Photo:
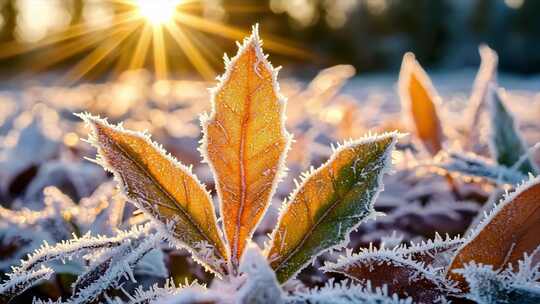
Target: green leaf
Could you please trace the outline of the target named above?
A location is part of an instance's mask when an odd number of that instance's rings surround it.
[[[292,195],[281,214],[278,225],[272,234],[271,244],[267,252],[268,259],[280,282],[284,282],[291,278],[308,264],[317,256],[329,249],[341,247],[349,241],[349,233],[365,220],[375,216],[374,202],[382,188],[382,175],[389,170],[391,159],[391,152],[399,136],[398,133],[389,133],[381,136],[369,137],[348,143],[338,148],[330,160],[316,170],[304,175],[304,179],[302,183]]]
[[[490,117],[491,124],[490,145],[491,152],[494,158],[499,164],[507,167],[511,167],[515,166],[517,162],[520,162],[517,167],[518,170],[526,175],[529,173],[538,174],[538,169],[532,162],[529,156],[527,155],[528,151],[521,137],[516,124],[512,115],[507,109],[503,101],[503,91],[495,89],[492,85],[489,93],[491,98]]]

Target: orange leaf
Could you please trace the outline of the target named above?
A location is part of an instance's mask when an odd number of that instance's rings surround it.
[[[403,109],[410,121],[410,125],[415,131],[417,136],[422,142],[427,150],[433,155],[442,149],[442,144],[444,137],[438,114],[436,105],[438,96],[434,89],[428,76],[417,61],[412,53],[408,53],[404,55],[399,78],[399,93]]]
[[[277,182],[283,170],[284,160],[290,139],[284,125],[284,112],[285,102],[279,93],[279,89],[276,78],[277,72],[268,61],[262,51],[257,28],[255,27],[252,36],[245,40],[237,55],[227,63],[226,71],[214,92],[212,100],[212,111],[209,117],[203,117],[202,122],[204,134],[202,152],[213,171],[216,178],[217,192],[220,199],[225,232],[228,242],[232,264],[237,266],[246,245],[267,208],[271,197],[275,191]]]
[[[178,162],[171,156],[167,154],[146,135],[110,125],[104,120],[88,115],[80,115],[93,129],[90,140],[98,149],[98,162],[106,169],[112,172],[120,183],[127,197],[140,209],[163,226],[174,225],[170,227],[161,227],[175,237],[170,241],[179,241],[181,245],[191,251],[196,259],[215,272],[223,273],[227,254],[218,230],[216,217],[210,195],[189,169]]]
[[[479,264],[492,265],[495,269],[505,268],[510,262],[516,270],[517,262],[523,257],[524,253],[531,254],[540,244],[540,177],[536,177],[518,188],[515,192],[508,195],[472,233],[470,239],[459,249],[448,270],[448,276],[463,283],[463,277],[457,274],[452,270],[463,268],[466,263],[474,262]]]

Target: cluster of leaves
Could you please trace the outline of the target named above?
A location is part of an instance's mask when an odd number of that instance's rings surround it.
[[[311,168],[282,205],[277,225],[273,229],[263,251],[253,241],[253,235],[270,205],[280,179],[284,176],[286,155],[292,140],[285,126],[285,102],[277,82],[277,70],[272,67],[263,53],[256,28],[251,37],[246,39],[233,59],[226,58],[226,71],[213,91],[211,113],[201,118],[203,133],[200,151],[212,171],[218,199],[219,221],[210,194],[189,167],[176,160],[146,134],[127,130],[90,114],[78,115],[93,129],[89,141],[99,150],[96,162],[113,174],[124,194],[151,222],[145,226],[133,228],[126,232],[108,229],[108,237],[85,234],[52,247],[45,245],[14,268],[0,288],[3,301],[7,301],[31,286],[47,278],[56,270],[50,265],[56,260],[81,259],[84,271],[79,273],[67,303],[87,303],[97,301],[140,303],[426,303],[473,300],[478,302],[535,303],[540,297],[538,256],[540,241],[538,233],[540,182],[537,171],[510,115],[494,87],[494,67],[481,69],[476,92],[486,90],[478,98],[477,111],[482,112],[483,103],[490,103],[491,122],[500,120],[505,125],[491,128],[491,153],[497,164],[475,155],[465,157],[458,153],[447,162],[435,160],[435,166],[443,169],[448,184],[455,188],[455,172],[478,176],[515,186],[466,237],[438,237],[421,243],[381,245],[362,249],[357,253],[348,250],[334,262],[327,262],[319,270],[341,279],[339,283],[331,279],[321,288],[307,289],[296,280],[297,274],[326,252],[330,258],[349,243],[351,233],[363,223],[380,215],[373,206],[383,187],[383,176],[390,170],[391,156],[400,134],[393,132],[348,141],[334,149],[331,157],[317,169]],[[142,285],[133,293],[114,298],[107,291],[122,288],[124,281],[136,281],[132,269],[154,249],[165,241],[172,247],[187,249],[195,260],[216,276],[209,289],[196,283],[176,287],[170,280],[162,287],[154,286],[146,291]],[[406,54],[400,78],[400,91],[403,107],[410,119],[410,128],[432,156],[442,153],[446,138],[438,113],[438,97],[428,77],[411,54]],[[75,215],[84,213],[78,206],[64,207],[60,223],[66,224]],[[528,181],[518,185],[528,174],[532,175]]]

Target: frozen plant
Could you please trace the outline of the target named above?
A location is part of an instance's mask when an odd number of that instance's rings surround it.
[[[540,177],[532,177],[503,198],[467,237],[436,237],[432,240],[408,245],[395,244],[390,248],[369,246],[355,253],[349,249],[336,261],[332,261],[335,251],[343,249],[349,241],[351,232],[361,224],[380,215],[374,208],[374,203],[383,187],[382,178],[390,169],[392,152],[400,134],[393,132],[347,141],[335,148],[329,160],[316,169],[312,168],[296,184],[296,188],[282,205],[277,223],[262,250],[254,243],[253,234],[267,210],[278,183],[285,173],[285,158],[292,139],[285,127],[285,100],[280,94],[276,71],[264,56],[256,26],[251,36],[243,41],[235,58],[225,57],[226,70],[212,94],[210,114],[201,116],[203,135],[200,152],[212,171],[215,182],[219,209],[219,221],[210,193],[191,170],[170,155],[146,133],[134,132],[87,113],[78,115],[92,128],[88,141],[98,149],[96,162],[112,173],[126,197],[151,220],[151,226],[115,237],[89,238],[81,242],[76,239],[37,252],[16,268],[0,288],[10,295],[48,277],[51,272],[47,267],[50,261],[81,256],[88,261],[87,269],[77,277],[69,303],[86,303],[100,301],[119,303],[438,303],[459,303],[471,299],[481,302],[505,300],[508,294],[517,290],[528,299],[535,299],[539,275],[535,257],[539,250],[540,241],[537,224],[539,220]],[[169,281],[162,287],[155,285],[145,290],[141,283],[134,293],[117,296],[107,292],[112,289],[124,291],[123,282],[136,280],[132,268],[153,248],[158,246],[163,239],[173,247],[187,249],[195,260],[216,276],[209,287],[198,285],[176,286]],[[427,74],[412,76],[405,73],[422,71],[412,56],[407,54],[402,72],[404,101],[409,101],[413,114],[418,136],[432,156],[444,149],[444,138],[431,89],[426,88]],[[295,278],[302,270],[322,257],[329,259],[319,270],[342,279],[326,281],[324,287],[310,289]],[[477,287],[486,284],[497,288],[481,290],[481,295]],[[421,113],[428,113],[429,120],[424,122]],[[94,243],[103,245],[94,249]]]
[[[277,79],[278,69],[273,68],[262,51],[258,30],[254,28],[253,34],[245,40],[237,55],[231,59],[225,58],[227,68],[213,92],[211,113],[201,118],[204,135],[200,151],[214,173],[222,225],[218,224],[210,194],[188,167],[181,164],[150,139],[148,134],[138,133],[111,125],[104,120],[89,114],[79,115],[93,128],[89,141],[98,148],[97,163],[113,173],[127,197],[149,217],[171,244],[189,250],[195,259],[224,282],[242,285],[238,281],[242,273],[250,273],[251,266],[242,267],[241,262],[254,231],[268,207],[277,185],[285,170],[284,160],[292,138],[285,128],[285,99],[280,94]],[[323,252],[343,247],[347,244],[350,232],[363,222],[378,215],[374,209],[374,202],[382,188],[382,177],[390,168],[392,150],[400,134],[393,132],[349,141],[335,148],[333,155],[325,164],[304,174],[297,188],[283,205],[278,222],[262,255],[278,282],[286,283]],[[246,296],[252,299],[258,296],[238,291],[238,297]]]

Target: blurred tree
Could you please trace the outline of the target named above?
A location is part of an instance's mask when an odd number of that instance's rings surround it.
[[[14,34],[14,30],[16,26],[16,18],[17,14],[15,9],[14,4],[11,0],[5,0],[1,2],[2,7],[1,12],[3,21],[2,28],[0,35],[1,41],[13,41],[15,38]]]

